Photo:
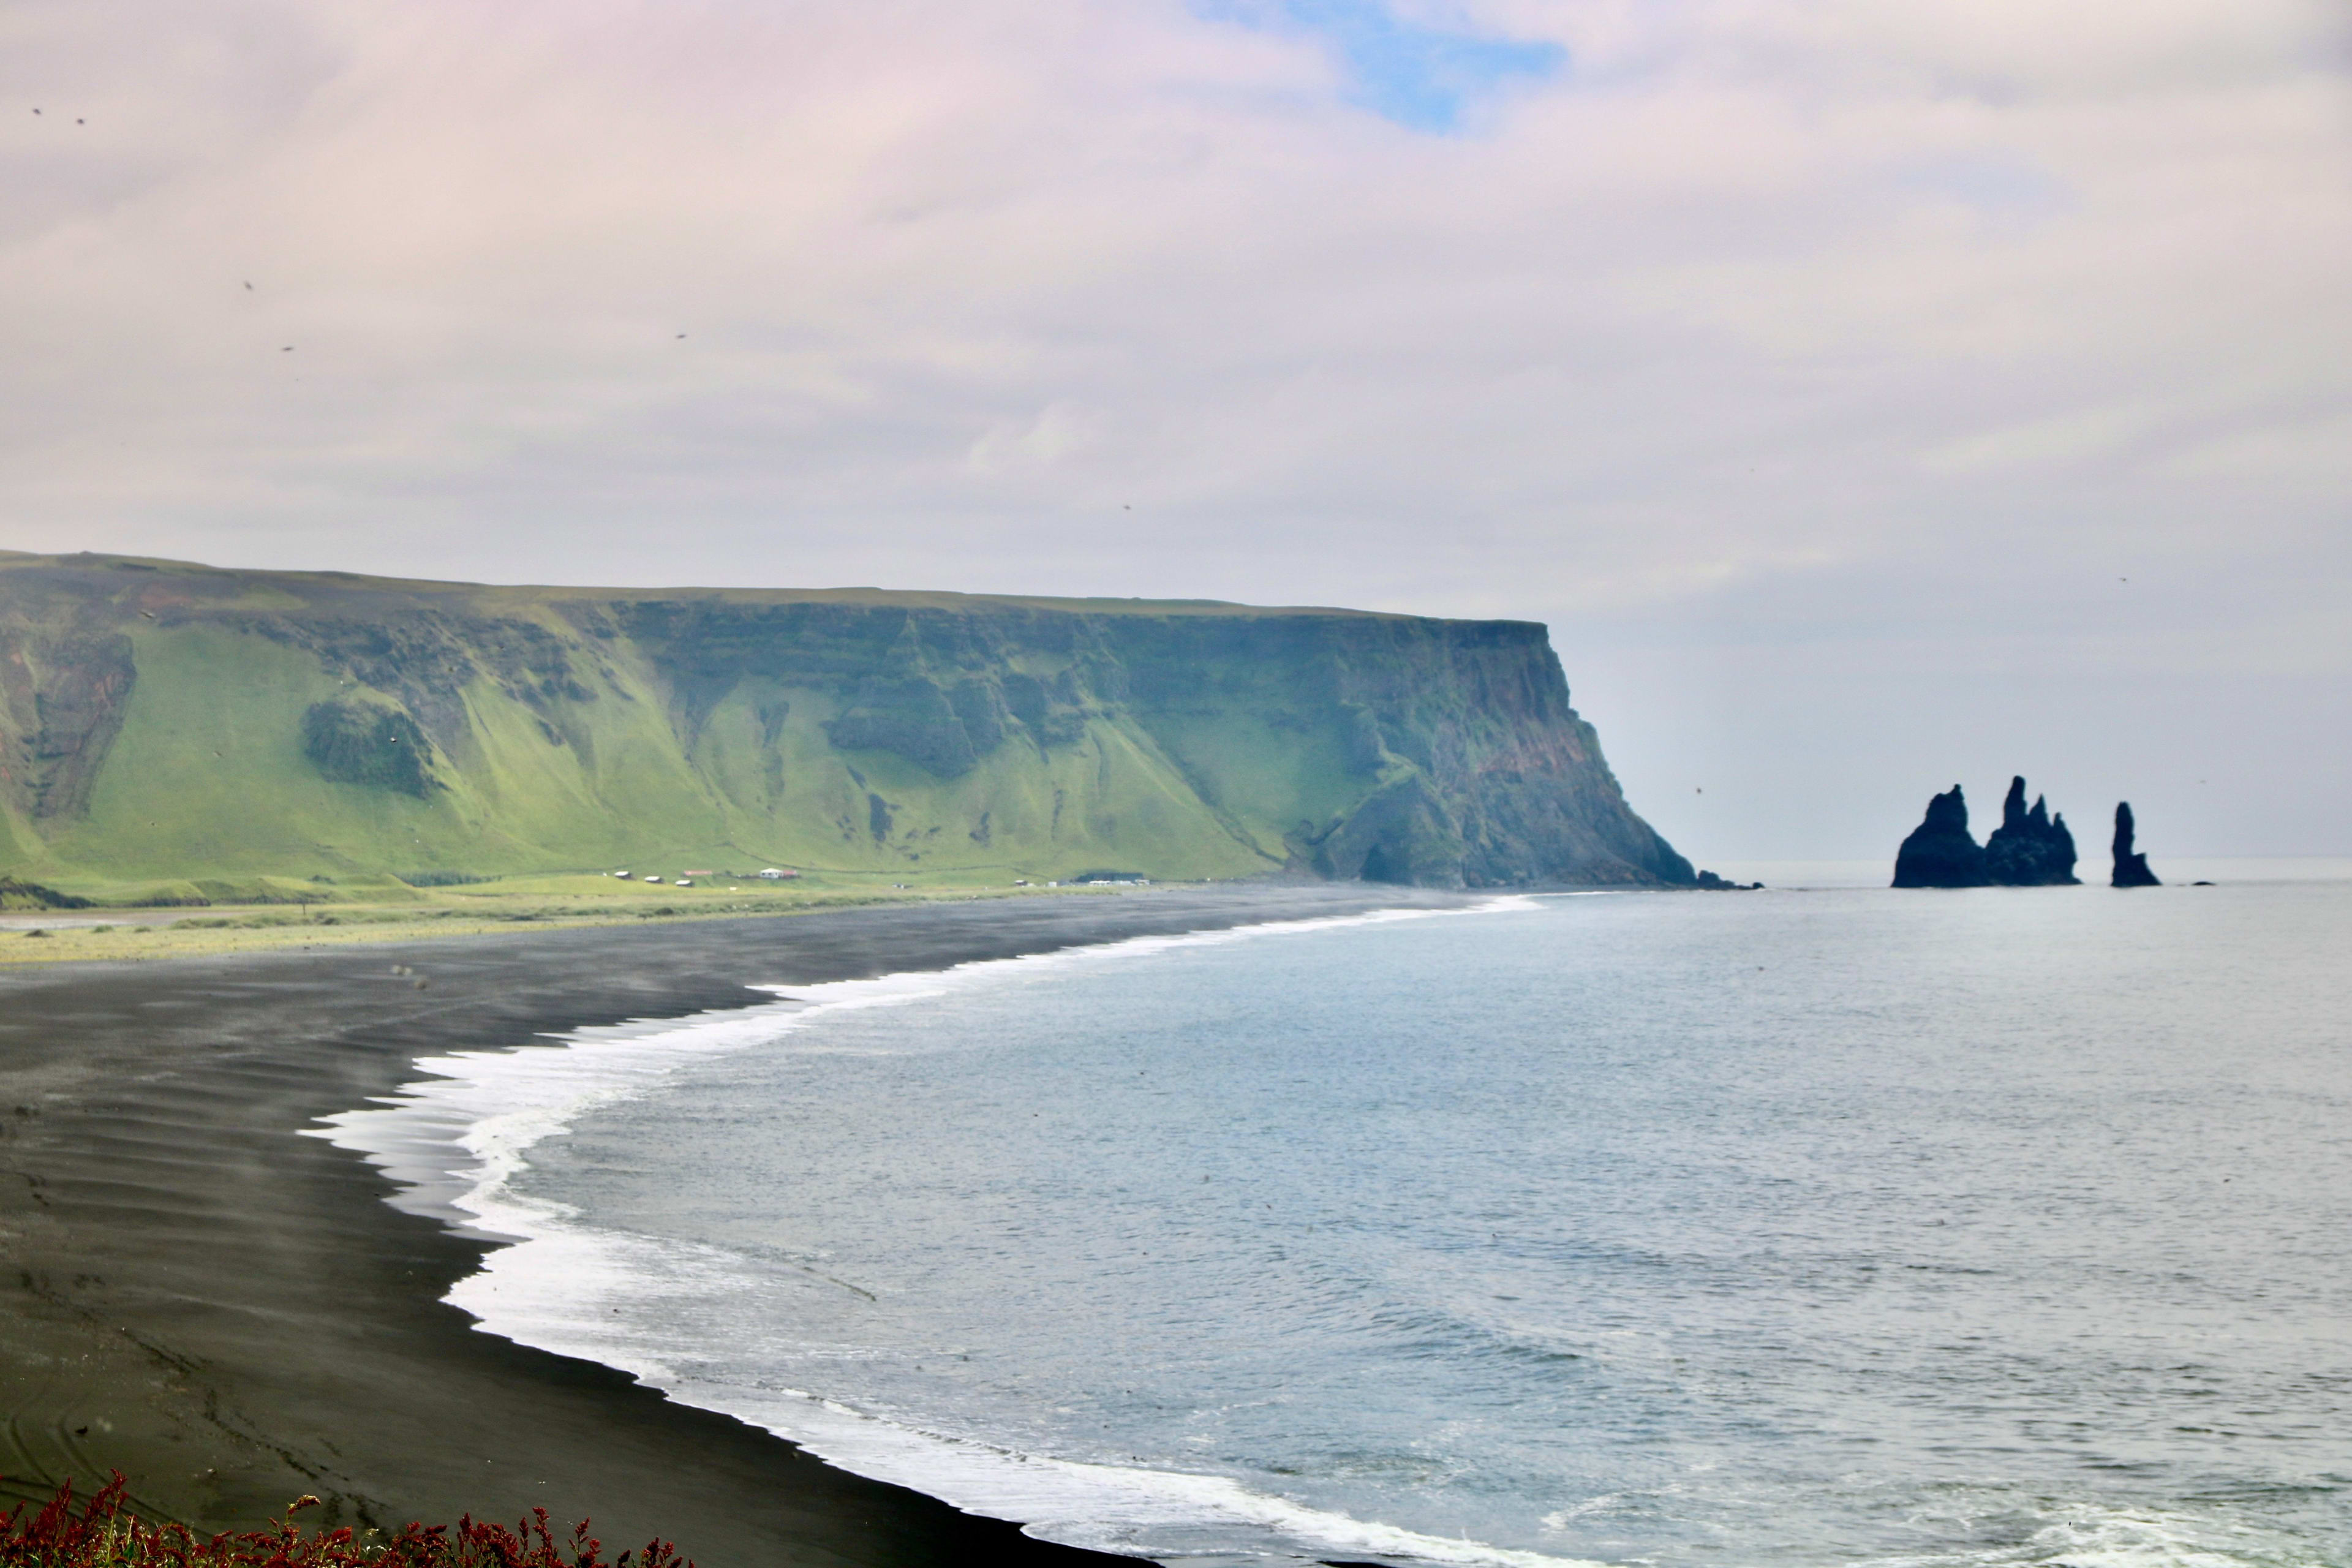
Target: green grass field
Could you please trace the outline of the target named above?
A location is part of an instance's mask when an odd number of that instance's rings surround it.
[[[828,879],[825,885],[719,879],[688,888],[596,876],[530,876],[449,888],[382,889],[371,887],[323,889],[299,883],[273,883],[269,903],[226,903],[184,910],[129,906],[0,911],[0,966],[67,962],[149,960],[470,935],[530,929],[791,916],[835,909],[894,902],[918,903],[1036,896],[1092,898],[1136,896],[1134,889],[992,883],[937,874],[915,882]]]
[[[822,727],[835,705],[822,692],[780,687],[733,691],[706,716],[690,745],[675,732],[659,691],[619,669],[613,697],[551,705],[562,741],[549,740],[547,715],[479,679],[465,688],[463,740],[435,756],[436,787],[423,796],[321,777],[301,748],[303,713],[352,689],[309,657],[264,637],[199,626],[134,634],[140,678],[84,816],[55,826],[11,872],[84,898],[281,896],[284,883],[432,870],[504,876],[619,868],[631,860],[685,868],[785,866],[814,874],[888,881],[939,875],[1042,880],[1105,863],[1144,866],[1164,876],[1227,877],[1274,869],[1281,860],[1230,832],[1145,732],[1116,717],[1093,718],[1072,746],[1001,745],[961,778],[943,779],[889,752],[843,752],[829,745]],[[789,706],[786,718],[762,734],[761,704]]]

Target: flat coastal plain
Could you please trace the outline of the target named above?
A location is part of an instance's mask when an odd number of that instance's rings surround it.
[[[0,1494],[39,1498],[68,1477],[83,1490],[120,1468],[142,1512],[206,1530],[255,1528],[303,1492],[323,1500],[306,1521],[383,1529],[474,1516],[510,1521],[537,1507],[565,1526],[586,1518],[611,1552],[660,1536],[709,1568],[724,1565],[1120,1562],[1032,1540],[915,1493],[848,1475],[734,1419],[676,1405],[614,1371],[496,1339],[440,1299],[489,1246],[388,1205],[388,1180],[358,1157],[299,1131],[414,1079],[418,1057],[510,1047],[583,1027],[755,1005],[772,998],[749,987],[866,977],[1153,934],[1471,900],[1464,895],[1354,885],[1281,884],[847,910],[788,918],[560,930],[290,952],[20,967],[0,976]]]

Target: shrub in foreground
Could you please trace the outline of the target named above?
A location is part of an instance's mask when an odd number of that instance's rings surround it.
[[[31,1504],[0,1513],[0,1568],[693,1568],[668,1542],[655,1541],[608,1563],[583,1521],[565,1540],[553,1536],[543,1509],[513,1529],[465,1517],[455,1526],[410,1524],[390,1537],[363,1540],[346,1528],[304,1535],[293,1515],[319,1500],[304,1496],[272,1530],[204,1538],[177,1524],[151,1524],[127,1510],[125,1479],[119,1473],[75,1513],[70,1481],[36,1512]]]

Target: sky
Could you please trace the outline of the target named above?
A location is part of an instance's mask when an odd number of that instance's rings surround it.
[[[1246,600],[1543,621],[1634,805],[1697,860],[1888,856],[1936,790],[1964,783],[1981,831],[2013,772],[2049,795],[2099,865],[2115,801],[2130,798],[2159,872],[2165,855],[2352,854],[2352,8],[2336,0],[8,0],[0,40],[0,546],[503,582],[899,587]]]

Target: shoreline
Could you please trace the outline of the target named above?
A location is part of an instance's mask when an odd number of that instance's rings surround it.
[[[1036,1541],[917,1492],[855,1477],[737,1420],[674,1403],[616,1371],[498,1339],[440,1299],[495,1245],[392,1206],[393,1183],[359,1155],[300,1132],[416,1079],[415,1059],[635,1020],[732,1010],[772,1000],[759,986],[863,978],[1158,934],[1398,908],[1465,908],[1480,896],[1320,884],[849,909],[789,921],[700,921],[653,928],[593,927],[170,962],[26,967],[0,974],[0,1384],[9,1417],[2,1492],[42,1496],[68,1475],[81,1490],[121,1468],[143,1510],[206,1529],[251,1528],[306,1490],[326,1500],[315,1521],[381,1527],[546,1510],[565,1525],[583,1517],[615,1549],[659,1535],[712,1568],[730,1563],[1120,1562]]]
[[[1316,1510],[1234,1481],[1188,1471],[1009,1447],[988,1432],[947,1433],[923,1417],[859,1409],[853,1396],[821,1383],[803,1390],[681,1375],[654,1342],[606,1318],[607,1306],[669,1274],[667,1264],[634,1256],[640,1236],[604,1234],[563,1205],[519,1194],[510,1184],[528,1173],[537,1148],[618,1104],[671,1095],[670,1079],[740,1053],[791,1052],[793,1037],[837,1014],[923,1005],[967,987],[1020,989],[1101,962],[1286,937],[1529,909],[1531,900],[1507,896],[1437,908],[1385,908],[1125,938],[938,969],[898,971],[866,979],[778,986],[763,1005],[569,1035],[520,1049],[425,1058],[415,1065],[426,1076],[307,1131],[371,1160],[400,1186],[393,1205],[503,1244],[448,1297],[493,1333],[552,1352],[582,1357],[635,1375],[676,1401],[742,1419],[859,1476],[913,1488],[978,1516],[1018,1522],[1041,1540],[1151,1555],[1145,1543],[1106,1544],[1105,1521],[1183,1508],[1216,1522],[1285,1521],[1293,1545],[1310,1553],[1360,1550],[1365,1531],[1388,1531],[1409,1557],[1425,1544],[1443,1561],[1452,1542],[1414,1542],[1410,1531]]]
[[[981,887],[904,892],[796,889],[784,892],[703,889],[680,905],[674,891],[655,905],[631,895],[593,897],[466,889],[438,903],[425,900],[397,905],[317,905],[290,913],[289,904],[99,908],[64,910],[9,909],[0,913],[0,968],[42,964],[158,961],[373,944],[414,942],[519,931],[668,926],[685,922],[790,918],[869,907],[918,907],[996,899],[1117,897],[1112,889]]]

